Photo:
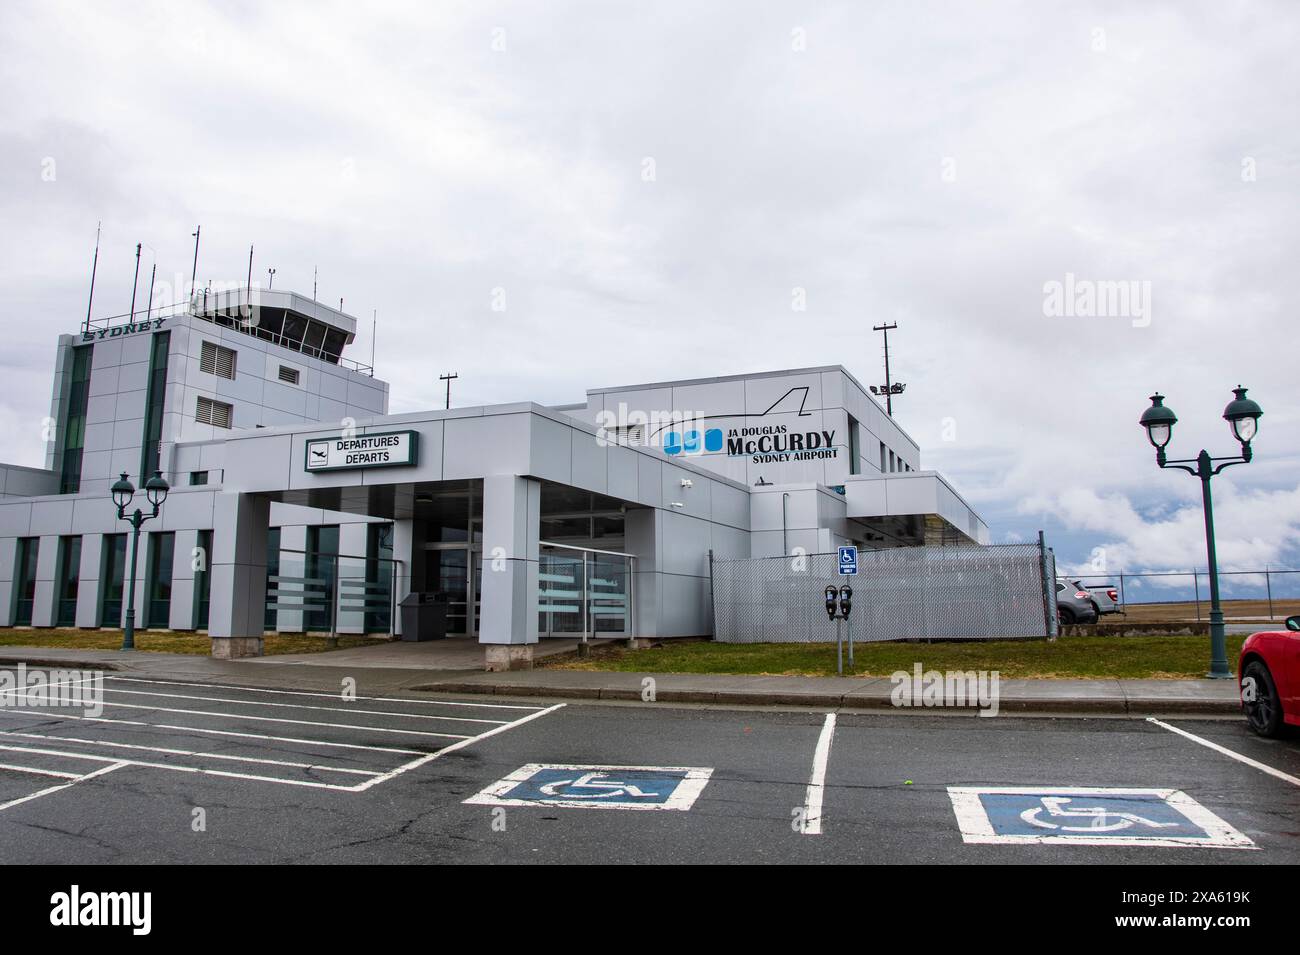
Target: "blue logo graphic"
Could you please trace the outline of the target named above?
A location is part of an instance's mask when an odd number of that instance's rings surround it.
[[[721,451],[724,445],[723,430],[714,428],[705,430],[702,442],[699,430],[689,430],[683,434],[676,431],[670,431],[665,434],[663,446],[665,454],[670,455],[688,454],[689,455]]]

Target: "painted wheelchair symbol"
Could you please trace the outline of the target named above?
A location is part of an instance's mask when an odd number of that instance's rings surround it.
[[[1154,828],[1177,828],[1177,823],[1154,821],[1131,812],[1114,812],[1102,806],[1066,806],[1074,801],[1071,797],[1043,796],[1039,805],[1020,813],[1020,818],[1025,822],[1036,827],[1070,832],[1111,832],[1123,830],[1138,825]],[[1084,822],[1080,825],[1069,825],[1068,821]],[[1039,816],[1046,809],[1046,817]]]
[[[632,783],[613,780],[604,772],[586,772],[574,779],[557,780],[540,786],[539,790],[549,797],[560,797],[568,799],[613,799],[624,795],[635,798],[656,798],[660,793],[644,791]],[[574,790],[587,790],[587,792],[578,792]]]

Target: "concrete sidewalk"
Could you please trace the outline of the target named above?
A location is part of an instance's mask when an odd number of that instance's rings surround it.
[[[538,669],[503,673],[425,668],[364,666],[355,658],[312,661],[312,665],[286,660],[279,666],[268,665],[275,657],[252,661],[226,661],[198,655],[46,648],[0,647],[0,666],[26,662],[29,666],[96,667],[157,679],[252,685],[279,689],[338,690],[342,679],[355,679],[359,694],[426,693],[605,701],[643,701],[652,679],[654,702],[717,705],[790,706],[935,714],[936,708],[894,706],[890,696],[894,686],[887,677],[807,677],[630,673]],[[999,684],[999,712],[1127,716],[1187,715],[1232,716],[1240,713],[1236,680],[1003,680]]]

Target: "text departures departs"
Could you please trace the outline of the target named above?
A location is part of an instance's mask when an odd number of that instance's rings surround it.
[[[418,431],[401,431],[310,439],[306,442],[304,467],[308,473],[379,467],[412,466],[418,463]]]

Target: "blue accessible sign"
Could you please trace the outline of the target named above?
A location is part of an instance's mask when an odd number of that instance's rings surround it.
[[[681,767],[561,765],[551,764],[527,764],[466,801],[466,804],[500,806],[544,806],[574,808],[607,808],[637,810],[689,810],[704,788],[712,773],[712,768]]]
[[[964,842],[980,844],[1053,844],[1233,848],[1256,848],[1254,842],[1182,791],[1166,789],[1011,787],[993,788],[949,787],[948,791]]]
[[[838,573],[842,576],[858,575],[858,550],[856,546],[839,546],[838,551]]]

